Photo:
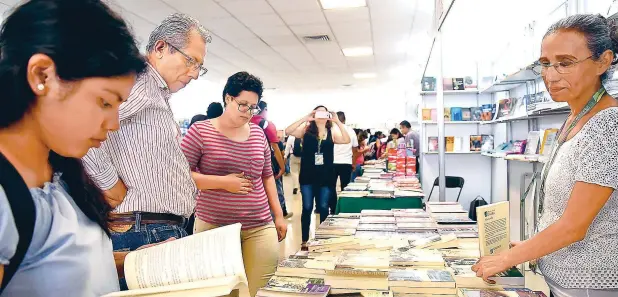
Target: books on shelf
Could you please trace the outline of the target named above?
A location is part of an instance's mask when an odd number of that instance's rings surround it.
[[[408,248],[404,248],[394,249],[390,251],[390,267],[412,267],[414,266],[419,267],[444,267],[445,263],[444,259],[439,251],[435,250],[417,249]]]
[[[247,289],[247,280],[243,262],[240,238],[241,224],[235,224],[210,230],[148,248],[129,252],[125,259],[124,269],[126,282],[129,290],[109,294],[105,297],[134,296],[168,296],[172,295],[193,296],[217,296],[228,295],[234,289]]]

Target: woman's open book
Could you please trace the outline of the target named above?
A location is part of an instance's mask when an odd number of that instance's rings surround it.
[[[234,224],[195,234],[191,236],[165,243],[149,248],[131,252],[126,256],[124,269],[126,281],[130,291],[114,292],[103,297],[139,296],[155,296],[159,297],[182,296],[193,296],[210,297],[228,295],[233,290],[246,288],[247,280],[243,262],[240,238],[241,224]]]

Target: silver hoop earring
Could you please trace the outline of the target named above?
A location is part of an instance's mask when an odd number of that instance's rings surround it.
[[[44,84],[38,84],[37,87],[38,90],[40,91],[44,90],[45,87]]]

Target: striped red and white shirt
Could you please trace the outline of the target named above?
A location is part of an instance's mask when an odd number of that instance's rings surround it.
[[[181,145],[183,151],[192,170],[207,175],[223,176],[242,172],[253,181],[253,190],[247,194],[236,194],[221,190],[201,190],[197,197],[196,215],[199,219],[211,224],[222,226],[241,222],[243,230],[263,226],[272,222],[268,200],[264,186],[263,179],[273,175],[271,164],[271,151],[263,131],[259,126],[250,123],[250,134],[248,140],[241,142],[234,141],[223,135],[208,120],[194,123],[184,138]]]

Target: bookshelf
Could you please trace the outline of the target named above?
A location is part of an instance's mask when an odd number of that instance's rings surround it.
[[[475,124],[481,124],[485,122],[479,121],[444,121],[444,124],[449,125],[456,125]],[[424,124],[429,125],[435,125],[439,124],[435,121],[423,121],[420,123]]]

